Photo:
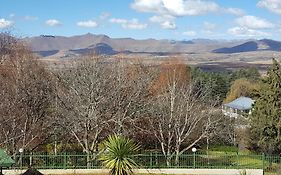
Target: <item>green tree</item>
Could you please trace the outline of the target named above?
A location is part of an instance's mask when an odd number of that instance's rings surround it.
[[[249,67],[251,68],[246,68],[240,69],[232,73],[231,76],[230,81],[232,82],[238,79],[245,78],[249,80],[250,81],[258,81],[260,78],[260,74],[257,68],[255,67]]]
[[[221,103],[225,98],[227,93],[230,86],[230,82],[229,82],[231,73],[227,72],[221,72],[223,73],[217,72],[204,72],[198,68],[194,68],[193,70],[192,68],[192,80],[195,88],[194,90],[195,92],[202,91],[201,93],[208,93],[208,95],[205,95],[208,100],[212,100],[216,99],[220,101]]]
[[[109,136],[108,139],[103,142],[104,147],[104,151],[100,158],[98,159],[103,162],[102,163],[104,167],[110,169],[110,175],[132,175],[133,173],[133,169],[138,166],[137,165],[137,164],[133,157],[139,150],[140,146],[134,143],[133,140],[124,137],[119,135],[112,135],[114,136]]]
[[[279,63],[273,58],[273,63],[272,67],[268,70],[267,75],[263,80],[260,90],[258,92],[258,97],[254,105],[253,111],[250,117],[250,135],[251,139],[250,146],[253,148],[258,148],[265,153],[272,154],[279,151],[281,147],[281,99],[281,67]]]

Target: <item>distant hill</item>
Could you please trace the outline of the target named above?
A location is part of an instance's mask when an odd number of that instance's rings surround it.
[[[46,57],[57,54],[58,52],[59,54],[59,50],[51,50],[47,51],[35,51],[33,52],[43,57]]]
[[[250,42],[243,43],[243,44],[228,48],[227,47],[216,49],[212,52],[217,53],[234,53],[243,52],[256,51],[258,48],[258,44],[254,41],[248,41]]]
[[[89,34],[68,37],[60,36],[47,35],[43,35],[35,37],[25,38],[24,41],[34,52],[44,57],[54,56],[59,55],[65,55],[63,56],[72,55],[78,55],[85,54],[93,52],[100,54],[110,55],[120,53],[146,53],[159,55],[185,53],[199,53],[210,52],[215,49],[219,48],[223,46],[227,46],[231,47],[238,44],[241,44],[241,41],[231,42],[221,42],[214,40],[205,39],[185,40],[181,41],[171,40],[160,40],[152,39],[138,40],[130,38],[111,38],[105,35],[96,35],[88,33]]]
[[[231,41],[221,40],[199,39],[177,41],[175,40],[160,40],[152,39],[138,40],[130,38],[111,38],[105,35],[96,35],[89,33],[87,34],[68,37],[63,36],[43,35],[23,39],[26,44],[37,54],[43,57],[64,57],[75,56],[92,53],[104,55],[112,55],[120,53],[128,54],[139,53],[143,54],[144,53],[156,55],[183,54],[191,54],[214,53],[225,54],[240,53],[260,51],[281,51],[281,42],[267,39],[257,40],[241,40]]]
[[[112,47],[107,44],[103,43],[97,43],[99,44],[95,44],[88,47],[87,48],[79,49],[69,50],[72,52],[76,54],[87,54],[92,53],[100,55],[112,55],[118,53],[117,51],[114,51]]]
[[[281,42],[268,39],[263,39],[261,40],[249,41],[239,45],[231,47],[225,47],[213,50],[214,53],[238,53],[243,52],[260,51],[281,51]]]

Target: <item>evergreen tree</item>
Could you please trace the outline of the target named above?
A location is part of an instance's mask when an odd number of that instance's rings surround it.
[[[229,80],[231,74],[228,72],[221,72],[223,73],[215,72],[204,72],[198,68],[194,68],[196,69],[192,69],[192,80],[195,85],[196,88],[195,91],[202,91],[202,93],[207,93],[208,95],[206,96],[207,100],[220,100],[220,102],[222,102],[224,98],[225,98],[229,88],[230,84]]]
[[[254,105],[253,111],[250,117],[250,126],[251,124],[250,133],[251,140],[250,143],[252,148],[258,148],[262,151],[267,154],[272,154],[277,152],[281,150],[281,90],[281,67],[279,63],[273,58],[273,63],[272,67],[268,70],[267,75],[263,80],[262,85],[257,95],[258,95]]]
[[[245,78],[250,81],[258,81],[260,78],[260,74],[258,70],[259,69],[255,67],[251,67],[249,68],[243,68],[236,71],[232,73],[230,80],[231,81],[233,82],[234,81],[238,79]]]

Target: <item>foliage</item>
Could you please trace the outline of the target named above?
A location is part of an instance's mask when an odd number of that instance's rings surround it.
[[[140,146],[134,143],[133,140],[124,137],[119,135],[113,135],[108,137],[106,141],[103,142],[105,149],[103,153],[99,159],[102,163],[104,167],[110,169],[110,175],[129,175],[133,174],[133,169],[138,166],[136,162],[133,157],[139,150]]]
[[[260,74],[257,68],[255,67],[249,67],[251,68],[246,68],[240,69],[232,73],[230,78],[230,82],[232,82],[238,79],[245,78],[250,81],[251,81],[255,82],[259,80],[261,75]]]
[[[229,152],[238,152],[238,148],[235,146],[220,145],[215,145],[211,147],[210,150],[211,151],[219,151],[228,153]]]
[[[202,93],[206,93],[207,91],[208,95],[207,94],[206,98],[211,99],[219,99],[221,103],[222,102],[224,98],[225,98],[229,88],[230,84],[229,79],[230,81],[230,76],[231,74],[227,72],[220,73],[218,72],[204,72],[197,68],[193,69],[192,70],[192,80],[195,85],[195,91],[201,91]]]
[[[281,117],[280,119],[281,113],[281,67],[279,63],[273,58],[273,64],[269,70],[268,69],[267,75],[263,80],[261,88],[258,92],[258,97],[255,102],[252,114],[250,117],[251,133],[251,139],[250,146],[260,148],[264,152],[268,154],[272,154],[279,151],[281,148]]]
[[[253,98],[255,96],[255,92],[257,92],[258,91],[260,87],[259,83],[254,82],[250,81],[249,80],[245,78],[241,78],[234,81],[231,86],[226,98],[224,101],[226,103],[230,102],[242,96]]]
[[[195,84],[197,88],[196,90],[200,90],[204,92],[208,92],[209,94],[207,98],[212,99],[219,99],[221,103],[226,97],[229,98],[225,101],[229,101],[231,95],[231,99],[235,97],[232,96],[236,96],[240,95],[236,92],[235,95],[230,94],[230,90],[231,86],[235,80],[241,79],[245,79],[250,82],[255,82],[254,85],[260,79],[260,75],[257,68],[252,67],[250,68],[245,68],[232,72],[204,72],[198,68],[193,68],[192,71],[192,80]]]
[[[151,89],[151,93],[154,95],[156,95],[160,93],[166,92],[169,87],[171,83],[174,83],[176,87],[183,87],[188,86],[189,82],[190,84],[191,76],[190,67],[183,63],[179,60],[176,60],[172,61],[168,61],[161,64],[159,68],[159,75],[157,75],[157,78],[153,81]]]

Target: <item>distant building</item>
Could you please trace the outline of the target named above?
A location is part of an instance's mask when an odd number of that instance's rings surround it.
[[[236,118],[240,116],[242,116],[246,114],[250,114],[251,113],[252,105],[254,104],[254,100],[248,97],[240,97],[229,103],[223,104],[222,108],[222,112],[227,116]]]

